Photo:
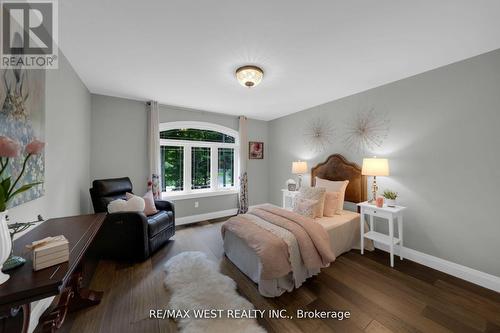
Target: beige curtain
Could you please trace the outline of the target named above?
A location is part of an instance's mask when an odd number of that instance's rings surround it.
[[[148,102],[148,144],[149,166],[149,180],[153,194],[154,198],[159,198],[161,193],[160,176],[160,144],[159,140],[160,136],[159,131],[159,107],[158,102],[154,101]]]
[[[238,214],[245,214],[248,210],[248,178],[247,171],[248,145],[247,120],[247,117],[241,116],[239,118],[239,125],[240,147],[239,161],[240,169],[240,179],[239,183],[240,187],[239,196],[239,205]]]

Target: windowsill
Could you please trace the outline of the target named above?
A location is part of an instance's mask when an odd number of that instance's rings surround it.
[[[172,201],[190,199],[195,198],[199,198],[217,196],[236,194],[240,192],[236,189],[229,189],[225,190],[211,190],[187,193],[183,192],[174,193],[172,192],[162,192],[161,198],[165,200],[170,200]]]

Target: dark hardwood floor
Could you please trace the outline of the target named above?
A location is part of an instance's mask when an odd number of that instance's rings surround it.
[[[171,257],[181,252],[191,250],[205,252],[211,259],[220,262],[221,272],[233,278],[238,283],[238,291],[259,309],[286,309],[290,311],[321,309],[349,310],[352,318],[341,321],[333,320],[303,319],[283,320],[263,318],[258,321],[269,332],[441,332],[500,332],[500,294],[477,286],[407,260],[400,261],[398,257],[394,270],[388,266],[388,254],[380,251],[368,252],[362,257],[358,251],[352,251],[341,256],[328,268],[306,282],[301,288],[277,298],[264,298],[257,292],[257,286],[246,277],[224,256],[219,222],[206,222],[178,229],[174,240],[148,260],[140,264],[130,265],[101,261],[94,276],[91,288],[105,291],[102,303],[98,306],[78,313],[70,317],[61,330],[68,332],[120,332],[176,332],[176,324],[171,320],[148,319],[149,309],[166,309],[170,294],[163,286],[163,264]]]

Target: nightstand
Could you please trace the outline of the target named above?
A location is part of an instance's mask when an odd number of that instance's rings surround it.
[[[394,267],[394,246],[399,244],[400,250],[399,252],[401,261],[403,258],[403,211],[407,208],[401,206],[389,207],[385,205],[381,208],[379,208],[375,205],[367,202],[363,202],[356,205],[360,207],[360,212],[361,216],[360,221],[360,227],[361,241],[360,246],[361,250],[361,254],[364,254],[364,238],[366,238],[389,246],[390,252],[390,261],[391,267]],[[389,227],[389,235],[388,235],[374,231],[374,217],[382,218],[388,221]],[[370,231],[364,233],[365,216],[369,214],[369,219]],[[394,221],[397,220],[398,228],[398,238],[394,237]]]
[[[292,210],[295,197],[298,195],[299,191],[290,191],[286,189],[282,189],[282,193],[283,197],[282,202],[282,207],[285,209]]]

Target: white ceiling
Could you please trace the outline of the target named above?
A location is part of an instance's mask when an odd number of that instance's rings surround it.
[[[272,0],[207,0],[203,1],[183,0],[59,0],[60,46],[91,92],[142,100],[157,100],[161,103],[268,120],[282,116],[486,52],[500,48],[500,0],[318,0],[312,1]],[[240,86],[234,76],[234,70],[244,64],[256,64],[264,69],[265,75],[261,85],[251,89]]]

